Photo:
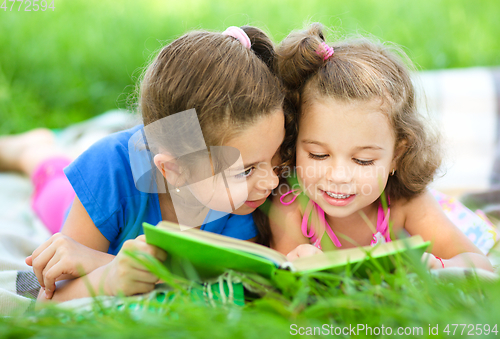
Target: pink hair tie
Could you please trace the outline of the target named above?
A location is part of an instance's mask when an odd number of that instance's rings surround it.
[[[324,42],[322,42],[316,52],[321,58],[322,56],[324,61],[325,61],[329,59],[334,53],[334,49]]]
[[[251,48],[251,43],[250,39],[246,33],[245,32],[245,31],[238,27],[234,26],[230,26],[221,34],[225,35],[230,36],[239,40],[242,45],[246,48],[249,49]]]

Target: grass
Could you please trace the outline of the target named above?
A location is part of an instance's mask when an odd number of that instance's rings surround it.
[[[60,128],[111,109],[128,107],[128,98],[142,70],[153,53],[165,43],[191,29],[221,30],[230,25],[254,24],[270,32],[275,41],[280,41],[290,30],[298,28],[306,21],[319,21],[332,28],[334,36],[353,32],[368,33],[404,46],[410,57],[423,69],[500,65],[500,40],[496,37],[500,27],[498,1],[436,0],[408,1],[399,0],[307,1],[271,1],[256,0],[251,2],[186,0],[182,2],[170,0],[128,1],[116,2],[91,0],[55,1],[55,11],[37,12],[0,12],[0,134],[20,132],[40,126]],[[378,274],[366,281],[343,275],[310,274],[243,307],[231,306],[213,307],[193,302],[177,288],[175,297],[164,310],[164,315],[149,313],[110,310],[82,315],[54,308],[26,315],[0,318],[0,338],[118,338],[147,337],[280,338],[289,336],[291,323],[301,327],[320,327],[325,324],[341,327],[358,324],[374,327],[422,327],[424,336],[429,336],[429,329],[439,325],[439,337],[457,337],[443,332],[446,324],[497,324],[500,311],[500,283],[479,282],[475,279],[450,282],[433,278],[418,264],[416,272],[408,274],[405,267],[393,274]]]
[[[253,24],[268,31],[277,43],[290,31],[301,27],[304,22],[319,21],[332,29],[332,36],[356,32],[375,35],[386,41],[392,41],[405,47],[411,58],[423,69],[481,66],[494,66],[500,64],[500,44],[496,32],[500,31],[500,22],[497,15],[500,6],[496,0],[473,2],[466,0],[431,0],[413,1],[391,0],[355,0],[349,1],[333,0],[326,3],[318,1],[281,0],[273,1],[256,0],[251,3],[225,0],[213,1],[189,0],[180,2],[171,0],[125,1],[120,2],[89,0],[54,0],[55,10],[33,12],[17,11],[18,5],[11,11],[0,10],[0,134],[14,133],[41,126],[60,128],[111,109],[128,107],[127,99],[132,92],[137,79],[152,54],[165,43],[192,29],[222,30],[229,25]]]
[[[329,336],[338,328],[354,328],[360,332],[351,332],[363,337],[373,331],[368,337],[374,337],[384,327],[383,333],[395,335],[399,331],[412,332],[414,337],[460,337],[472,333],[477,335],[489,325],[490,331],[497,325],[500,308],[500,281],[492,282],[479,281],[473,276],[466,280],[449,280],[437,279],[429,274],[420,262],[400,266],[395,273],[377,272],[368,279],[357,279],[348,274],[336,275],[324,273],[315,273],[296,278],[289,276],[262,298],[249,302],[245,306],[223,305],[211,306],[200,300],[194,301],[182,286],[173,291],[171,301],[153,310],[145,302],[142,311],[134,311],[129,308],[96,308],[94,312],[77,313],[50,307],[22,317],[0,318],[0,338],[110,338],[179,338],[183,337],[224,338],[278,338],[289,337],[296,333],[314,333]],[[172,278],[163,269],[158,274],[167,281]],[[466,324],[457,327],[451,324]]]

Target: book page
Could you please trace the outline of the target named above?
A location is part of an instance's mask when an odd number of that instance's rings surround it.
[[[431,243],[424,242],[420,235],[412,237],[379,244],[373,247],[367,246],[342,250],[343,249],[321,253],[308,257],[299,258],[290,263],[283,266],[290,267],[298,272],[307,271],[316,271],[330,268],[346,266],[349,263],[355,263],[361,261],[366,258],[368,252],[373,258],[378,258],[404,252],[408,249],[425,248]]]

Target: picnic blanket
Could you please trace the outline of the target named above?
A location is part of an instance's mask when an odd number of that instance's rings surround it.
[[[34,215],[31,209],[29,201],[32,188],[30,181],[19,175],[1,173],[0,178],[0,185],[1,189],[0,198],[0,314],[6,315],[24,312],[32,306],[33,299],[39,288],[30,276],[32,271],[30,267],[24,263],[25,258],[33,252],[43,241],[49,237],[49,233],[45,227]]]
[[[33,189],[31,182],[27,177],[14,173],[0,173],[0,315],[10,315],[23,313],[34,306],[34,302],[40,287],[36,280],[31,267],[25,264],[25,258],[30,254],[51,235],[31,209],[30,199]],[[124,111],[115,110],[57,132],[58,143],[65,148],[68,153],[73,154],[80,153],[99,139],[111,133],[128,128],[138,123],[139,119],[134,115]]]

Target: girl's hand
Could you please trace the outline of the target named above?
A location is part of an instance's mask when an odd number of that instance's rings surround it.
[[[121,292],[127,296],[142,293],[146,293],[152,291],[159,280],[159,278],[149,271],[137,261],[124,253],[124,250],[145,252],[151,255],[160,261],[165,261],[167,257],[167,253],[163,250],[155,246],[146,244],[144,234],[135,239],[126,241],[118,254],[107,266],[107,275],[104,286],[106,294],[111,295],[116,295]]]
[[[427,253],[427,252],[423,254],[422,258],[422,262],[427,263],[427,267],[430,269],[442,269],[443,267],[443,263],[440,261],[444,259],[438,260],[437,257],[430,253]]]
[[[113,256],[90,248],[83,245],[69,237],[58,232],[34,251],[32,255],[27,257],[25,261],[28,265],[32,266],[35,274],[40,284],[45,291],[45,294],[49,300],[55,291],[55,282],[59,280],[72,279],[90,273],[98,267],[102,266],[108,263],[112,260]]]
[[[298,246],[293,250],[287,254],[287,259],[288,261],[292,261],[296,259],[301,257],[305,257],[320,253],[322,253],[322,251],[316,247],[310,244],[302,244]]]

